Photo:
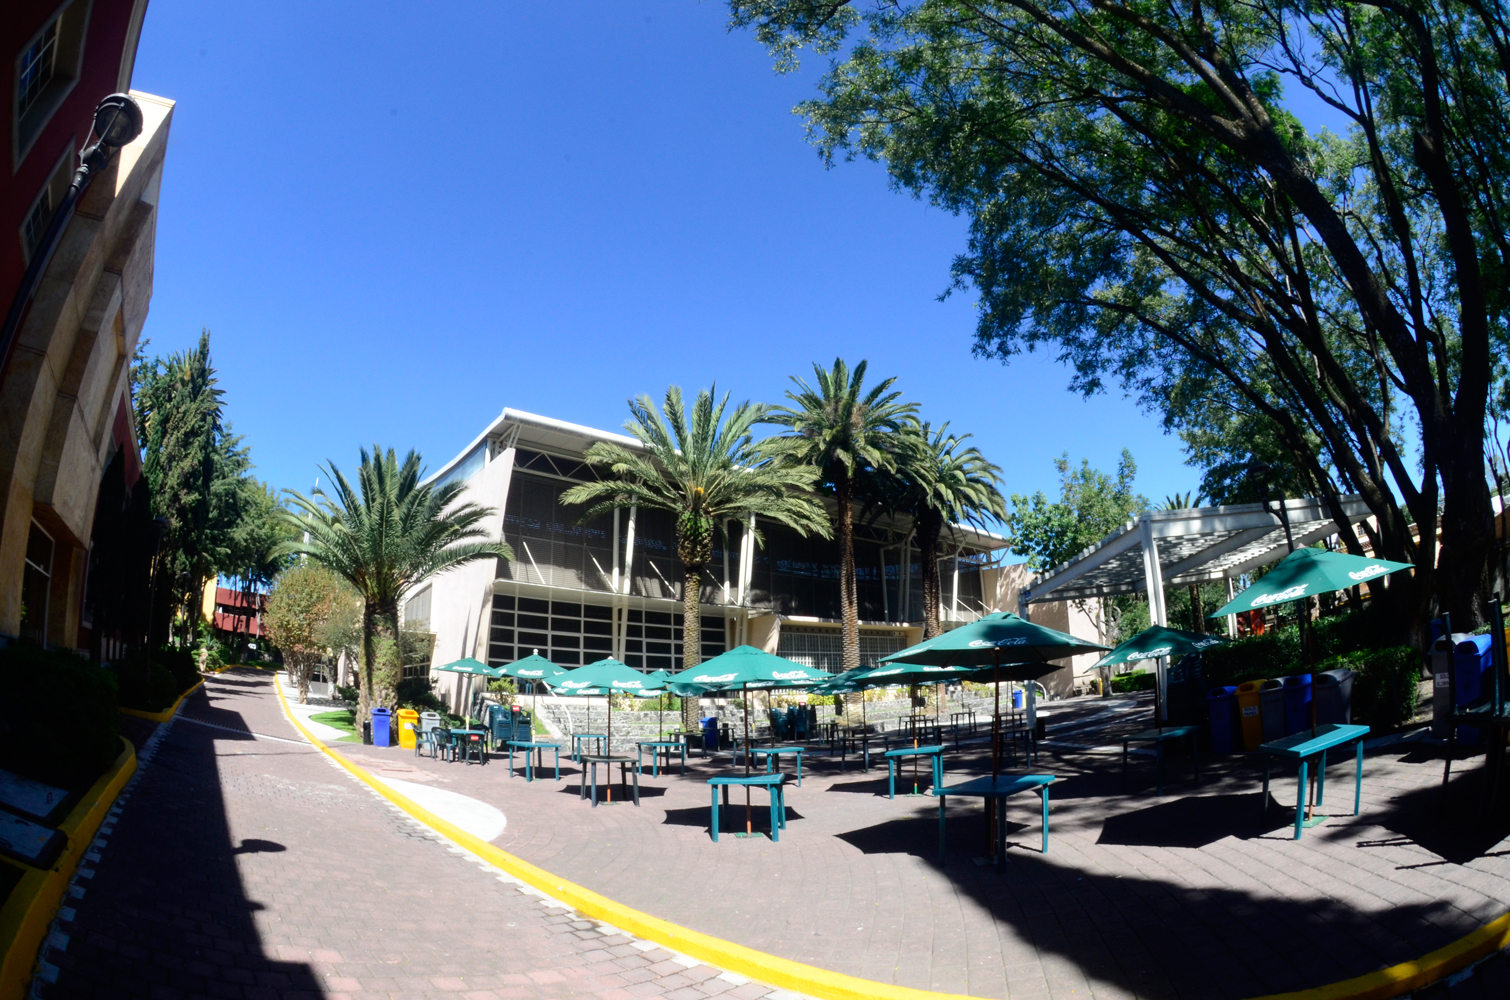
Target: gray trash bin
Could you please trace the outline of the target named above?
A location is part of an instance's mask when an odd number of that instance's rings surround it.
[[[419,721],[419,732],[429,732],[439,727],[441,723],[441,717],[438,713],[431,711],[420,712]]]
[[[1334,724],[1351,724],[1351,697],[1354,678],[1354,673],[1351,669],[1344,668],[1317,673],[1314,678],[1314,702],[1317,725]]]
[[[1260,691],[1260,707],[1264,742],[1280,739],[1286,735],[1285,723],[1284,682],[1280,679],[1268,679],[1263,681]]]

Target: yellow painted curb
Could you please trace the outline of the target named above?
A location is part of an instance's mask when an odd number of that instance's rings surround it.
[[[421,807],[367,774],[365,770],[319,742],[289,710],[280,684],[275,685],[286,717],[313,745],[406,813],[502,870],[590,918],[601,920],[636,936],[742,976],[828,1000],[971,1000],[965,996],[908,988],[849,976],[764,953],[665,921],[633,909],[567,881],[483,841]]]
[[[1326,986],[1264,997],[1257,1000],[1390,1000],[1436,982],[1505,947],[1510,946],[1510,912],[1466,936],[1418,959]]]
[[[187,697],[203,686],[204,681],[202,677],[195,685],[185,691],[174,703],[171,707],[161,712],[152,713],[141,710],[122,707],[117,709],[121,713],[160,723],[165,722],[172,718]]]
[[[112,766],[87,792],[58,827],[67,836],[67,843],[51,871],[22,867],[25,873],[0,910],[0,942],[5,948],[0,963],[0,1000],[20,1000],[28,991],[39,949],[62,900],[69,881],[122,788],[136,771],[137,761],[134,746],[123,738],[123,751]]]

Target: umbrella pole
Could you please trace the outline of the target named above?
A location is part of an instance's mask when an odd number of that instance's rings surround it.
[[[992,775],[993,781],[999,774],[1000,740],[1000,688],[999,663],[1000,655],[999,650],[993,648],[993,672],[994,704],[992,728]]]
[[[749,692],[747,688],[743,692],[742,698],[744,729],[744,758],[746,777],[751,775],[750,756],[749,699]],[[746,784],[746,817],[747,825],[746,836],[752,836],[752,814],[750,785]]]

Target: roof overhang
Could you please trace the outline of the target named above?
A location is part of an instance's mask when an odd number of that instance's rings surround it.
[[[1306,546],[1337,533],[1338,525],[1326,500],[1307,498],[1273,503],[1147,512],[1073,559],[1038,576],[1021,595],[1025,603],[1093,598],[1145,591],[1147,587],[1142,548],[1145,528],[1157,551],[1160,573],[1165,586],[1180,586],[1237,577],[1288,555],[1285,518],[1296,546]],[[1358,524],[1372,515],[1360,496],[1345,496],[1339,502],[1348,524]]]

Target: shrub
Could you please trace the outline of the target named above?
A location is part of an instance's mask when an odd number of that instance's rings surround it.
[[[1130,673],[1112,677],[1111,686],[1114,693],[1127,693],[1146,690],[1153,690],[1156,684],[1156,677],[1153,672],[1144,670],[1137,670]]]
[[[14,641],[0,649],[0,690],[6,691],[9,711],[0,714],[0,766],[23,776],[71,790],[87,789],[123,750],[117,731],[117,684],[110,672],[69,652],[49,651],[28,643]]]
[[[1354,722],[1368,725],[1377,730],[1385,731],[1399,728],[1415,714],[1418,701],[1418,683],[1421,677],[1422,659],[1418,651],[1408,645],[1383,649],[1364,649],[1331,657],[1317,665],[1317,672],[1343,668],[1352,669],[1355,673],[1352,697],[1352,718]]]
[[[353,686],[345,686],[337,684],[333,688],[338,699],[355,704],[359,698],[359,693],[357,688]],[[406,682],[401,682],[401,687]]]
[[[110,667],[117,680],[119,703],[124,707],[151,712],[159,712],[171,707],[181,695],[200,680],[194,654],[188,651],[165,647],[148,656],[141,652],[134,652]]]
[[[397,708],[408,708],[418,711],[432,711],[445,714],[448,710],[444,702],[434,694],[431,681],[423,677],[402,679],[395,688]],[[357,701],[357,692],[355,688],[338,688],[337,690],[343,700]]]

